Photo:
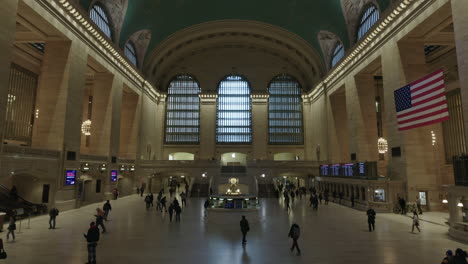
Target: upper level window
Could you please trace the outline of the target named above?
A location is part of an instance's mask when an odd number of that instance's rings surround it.
[[[344,53],[345,54],[343,45],[340,43],[338,43],[338,44],[335,48],[332,55],[331,67],[333,67],[344,57]]]
[[[299,83],[296,79],[288,75],[281,75],[274,78],[271,82],[268,88],[269,96],[269,144],[303,144],[303,119],[302,108],[301,87]]]
[[[221,81],[218,88],[217,115],[216,142],[223,144],[248,144],[252,142],[251,111],[250,85],[246,79],[237,75],[230,75]]]
[[[137,61],[136,50],[133,44],[130,41],[125,45],[124,52],[126,56],[135,66],[137,65]]]
[[[110,23],[108,16],[102,7],[97,4],[95,4],[92,8],[90,12],[90,17],[92,21],[96,24],[107,37],[112,38]]]
[[[360,40],[373,26],[379,19],[380,15],[379,11],[375,5],[370,5],[364,12],[361,17],[359,27],[358,26],[357,40]]]
[[[191,75],[178,75],[169,83],[168,92],[166,114],[166,129],[165,142],[168,144],[195,144],[199,143],[200,117],[200,103],[199,94],[201,90],[197,81]]]

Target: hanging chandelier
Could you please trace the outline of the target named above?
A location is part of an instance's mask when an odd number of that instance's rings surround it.
[[[387,140],[382,137],[381,136],[378,140],[378,150],[379,154],[384,154],[388,152],[388,144]]]
[[[91,122],[92,124],[91,120],[87,119],[89,120],[87,120],[82,123],[81,130],[82,134],[86,136],[90,136],[91,134]]]

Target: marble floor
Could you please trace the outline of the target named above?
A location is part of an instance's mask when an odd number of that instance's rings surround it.
[[[110,263],[114,264],[127,263],[182,263],[186,264],[251,263],[287,264],[292,263],[343,264],[440,263],[445,250],[460,247],[468,250],[468,245],[451,240],[447,234],[447,227],[426,222],[422,222],[422,234],[411,234],[411,219],[400,215],[390,214],[378,214],[376,220],[376,232],[368,233],[365,213],[334,204],[320,207],[318,212],[313,212],[307,205],[306,200],[296,201],[290,214],[285,211],[282,202],[276,199],[266,199],[261,201],[261,221],[252,225],[247,238],[248,242],[246,246],[242,247],[239,226],[213,225],[204,220],[201,199],[189,198],[188,207],[184,208],[181,223],[170,223],[166,215],[151,210],[147,212],[142,198],[135,195],[112,201],[113,209],[107,227],[108,233],[102,235],[97,251],[98,263]],[[57,230],[48,230],[48,217],[44,216],[32,219],[29,230],[23,221],[21,233],[17,235],[17,242],[4,242],[9,258],[0,263],[17,264],[67,263],[74,264],[87,262],[86,244],[82,234],[86,231],[97,205],[90,205],[79,209],[60,213],[57,219]],[[302,230],[299,242],[303,254],[299,257],[289,251],[291,240],[286,236],[293,221],[298,223]],[[6,232],[0,234],[5,241]]]

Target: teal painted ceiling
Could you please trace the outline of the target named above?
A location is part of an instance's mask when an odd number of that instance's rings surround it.
[[[341,6],[341,0],[239,0],[235,1],[219,0],[128,0],[128,8],[125,17],[118,45],[123,46],[133,33],[143,29],[151,30],[151,41],[149,47],[149,53],[162,41],[173,33],[196,24],[211,21],[227,19],[238,19],[259,21],[280,27],[300,36],[308,42],[321,54],[321,50],[316,36],[320,30],[326,30],[335,33],[342,41],[346,47],[351,46]],[[382,11],[389,7],[390,0],[377,0]],[[92,0],[80,0],[81,5],[88,11]]]

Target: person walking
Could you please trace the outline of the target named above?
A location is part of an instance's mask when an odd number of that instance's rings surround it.
[[[323,196],[321,191],[319,194],[319,198],[318,196],[319,200],[319,203],[322,204]]]
[[[370,206],[366,213],[368,218],[368,224],[369,232],[371,232],[375,230],[375,223],[376,213]]]
[[[87,234],[83,234],[87,242],[88,257],[88,261],[87,264],[96,264],[96,250],[97,244],[100,238],[100,233],[99,228],[95,225],[94,221],[90,223],[90,228],[88,229]]]
[[[144,201],[146,205],[146,210],[148,211],[150,208],[151,203],[151,199],[149,194],[148,193],[145,197]]]
[[[153,204],[154,198],[154,196],[151,192],[149,195],[150,199],[150,203],[151,207],[154,207],[154,202]]]
[[[108,217],[109,213],[112,209],[112,207],[109,200],[108,199],[104,205],[103,204],[104,217],[105,221],[108,221]]]
[[[180,206],[181,205],[176,204],[175,203],[174,208],[176,215],[176,222],[180,222],[180,217],[182,210]]]
[[[49,212],[50,219],[49,220],[49,229],[55,229],[56,225],[56,218],[59,214],[59,210],[57,208],[53,207]]]
[[[300,248],[299,247],[298,242],[297,242],[300,236],[300,227],[295,223],[293,223],[288,234],[288,237],[292,238],[293,242],[292,246],[290,250],[293,252],[295,247],[297,250],[297,255],[300,256],[301,254]]]
[[[0,238],[0,259],[6,259],[7,257],[7,255],[4,249],[3,242],[2,238],[1,240]]]
[[[294,203],[295,197],[295,193],[292,189],[290,193],[292,203]]]
[[[329,201],[329,192],[327,191],[325,191],[324,197],[325,203],[324,201],[325,205],[328,205]]]
[[[287,212],[289,212],[290,208],[290,203],[289,198],[290,197],[286,196],[284,202],[285,200],[285,204]]]
[[[144,197],[143,196],[145,188],[144,186],[141,186],[140,191],[140,197]]]
[[[180,195],[182,203],[182,206],[186,206],[186,200],[187,196],[185,192],[182,192]]]
[[[106,229],[103,222],[104,222],[104,211],[99,208],[96,208],[96,212],[97,212],[95,216],[96,218],[96,226],[101,226],[103,230],[102,233],[106,233]]]
[[[166,203],[167,201],[165,195],[161,200],[161,212],[163,211],[163,207],[166,213],[167,211]]]
[[[172,219],[174,211],[174,205],[175,204],[171,203],[168,209],[169,215],[169,219],[171,223],[172,221]]]
[[[421,204],[421,200],[417,195],[416,200],[417,201],[415,201],[419,215],[421,215],[423,213],[422,210]]]
[[[13,241],[15,241],[15,237],[16,223],[15,224],[16,220],[15,217],[12,216],[10,219],[9,224],[7,228],[8,232],[7,233],[7,241],[9,240],[9,236],[11,235],[13,239]]]
[[[314,194],[313,197],[312,202],[313,206],[313,210],[318,211],[318,203],[319,205],[318,199],[316,194]]]
[[[208,197],[204,203],[204,207],[205,211],[204,210],[205,214],[205,218],[207,216],[209,205],[210,207],[210,201]]]
[[[246,244],[246,238],[247,232],[251,231],[250,230],[249,223],[245,216],[242,216],[242,218],[240,222],[240,226],[241,232],[243,236],[242,240],[242,244]]]
[[[419,227],[419,218],[418,214],[416,210],[413,211],[412,224],[412,231],[410,232],[414,233],[414,228],[416,227],[419,232],[421,232],[421,231]]]

